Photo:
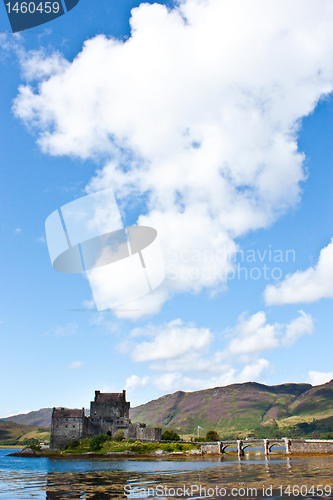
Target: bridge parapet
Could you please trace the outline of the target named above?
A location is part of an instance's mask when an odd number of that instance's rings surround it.
[[[223,454],[227,448],[232,449],[236,449],[239,457],[244,456],[244,450],[250,447],[263,447],[266,455],[272,454],[272,448],[275,446],[284,447],[287,454],[333,454],[333,440],[322,440],[290,439],[286,438],[284,439],[259,439],[237,440],[220,441],[218,442],[201,444],[201,452],[204,454]]]
[[[316,453],[321,454],[333,454],[333,440],[319,440],[311,439],[313,440],[299,439],[291,439],[290,442],[290,452],[296,454],[312,454]]]
[[[285,447],[286,453],[290,453],[290,439],[247,439],[245,440],[234,440],[222,441],[211,443],[206,443],[201,445],[201,452],[204,454],[223,454],[227,448],[233,449],[231,448],[237,449],[238,456],[244,456],[244,450],[250,447],[263,447],[266,455],[270,455],[273,446],[280,446]]]

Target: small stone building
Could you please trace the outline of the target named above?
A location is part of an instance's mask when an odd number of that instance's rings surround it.
[[[85,423],[85,415],[84,408],[80,409],[53,408],[51,428],[50,448],[62,448],[67,444],[82,437],[84,433]]]
[[[145,423],[132,423],[129,417],[130,402],[126,402],[126,394],[125,390],[121,393],[102,393],[99,391],[95,391],[95,398],[90,405],[90,416],[85,416],[84,408],[80,409],[53,408],[51,428],[51,432],[50,447],[54,449],[62,448],[76,439],[86,438],[96,436],[100,434],[106,434],[112,437],[119,430],[123,430],[125,439],[137,439],[143,441],[157,441],[161,440],[161,428],[148,428]]]

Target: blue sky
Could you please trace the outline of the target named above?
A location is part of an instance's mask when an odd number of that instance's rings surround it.
[[[1,113],[2,162],[0,171],[1,289],[0,324],[1,379],[0,417],[51,406],[87,407],[95,389],[117,392],[127,388],[132,407],[176,390],[194,390],[252,380],[272,385],[287,382],[323,383],[333,378],[331,325],[333,288],[332,199],[332,81],[333,12],[331,3],[325,0],[320,13],[315,1],[290,2],[194,1],[162,4],[81,0],[71,12],[47,24],[12,36],[4,7],[0,15]],[[145,224],[156,228],[161,238],[167,276],[161,287],[134,303],[142,313],[92,312],[86,308],[92,297],[87,279],[80,275],[58,273],[52,269],[45,239],[44,221],[55,209],[85,194],[112,187],[126,225]]]

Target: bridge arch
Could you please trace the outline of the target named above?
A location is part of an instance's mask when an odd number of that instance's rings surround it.
[[[286,444],[287,443],[279,441],[281,442],[273,442],[272,444],[270,443],[269,442],[268,449],[270,453],[271,451],[274,446],[287,449],[287,448]]]
[[[224,445],[221,446],[221,453],[224,453],[227,448],[228,448],[232,449],[237,450],[237,442],[233,443],[228,443]]]
[[[243,443],[242,449],[244,450],[251,447],[260,448],[264,449],[264,444],[258,443],[248,443],[248,445],[245,441],[245,443]]]

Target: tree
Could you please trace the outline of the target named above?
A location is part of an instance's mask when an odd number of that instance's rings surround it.
[[[90,449],[93,451],[99,451],[102,447],[103,444],[110,439],[109,436],[108,436],[104,434],[100,434],[100,435],[92,437],[90,440]]]
[[[217,432],[213,430],[211,430],[207,432],[206,437],[206,441],[219,441],[219,436]]]
[[[124,431],[122,429],[118,429],[114,435],[113,438],[114,441],[122,441],[124,438]]]
[[[176,441],[180,440],[180,436],[174,431],[172,430],[165,430],[161,437],[163,441],[164,440],[171,441]]]
[[[193,442],[204,442],[206,441],[204,437],[194,437],[193,440]]]

